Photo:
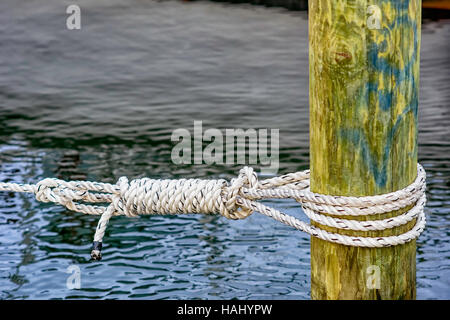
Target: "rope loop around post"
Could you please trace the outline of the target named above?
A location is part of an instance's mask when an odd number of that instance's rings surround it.
[[[416,180],[411,184],[400,190],[386,194],[361,197],[348,197],[317,194],[309,190],[309,171],[296,172],[260,181],[252,168],[246,167],[241,169],[238,176],[229,183],[223,179],[214,180],[196,179],[157,179],[143,178],[130,181],[125,177],[121,177],[116,184],[110,184],[86,181],[66,181],[50,178],[44,179],[35,185],[8,183],[0,183],[0,191],[9,191],[34,193],[38,201],[55,203],[77,212],[101,216],[96,229],[91,255],[94,260],[101,260],[101,249],[106,228],[112,216],[123,215],[130,217],[155,214],[219,214],[229,219],[245,219],[255,211],[321,239],[349,246],[372,247],[383,247],[403,244],[417,238],[425,227],[426,219],[424,214],[426,181],[426,174],[422,166],[418,164]],[[256,200],[293,198],[300,203],[309,219],[321,225],[335,228],[339,230],[378,231],[397,227],[416,220],[415,225],[408,231],[397,236],[379,237],[358,237],[329,232],[262,204]],[[372,220],[345,219],[341,216],[367,216],[386,213],[402,209],[412,207],[402,214],[391,218]]]

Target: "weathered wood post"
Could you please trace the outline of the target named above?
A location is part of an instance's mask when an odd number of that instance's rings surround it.
[[[309,0],[310,115],[311,191],[324,194],[354,196],[382,194],[400,189],[411,183],[416,176],[417,150],[417,123],[421,26],[421,0]],[[311,238],[311,298],[316,299],[414,299],[416,295],[415,283],[416,277],[416,241],[399,246],[377,249],[349,247]],[[348,235],[373,236],[398,234],[410,229],[416,222],[412,221],[404,226],[380,232],[340,232]],[[377,219],[398,215],[399,211],[373,217]],[[329,231],[338,232],[335,228],[320,227]]]

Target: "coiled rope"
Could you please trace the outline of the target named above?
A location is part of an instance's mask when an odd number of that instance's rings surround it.
[[[143,214],[186,214],[190,213],[207,214],[219,214],[230,219],[243,219],[257,211],[280,222],[324,240],[349,246],[367,247],[376,248],[403,244],[417,238],[424,229],[426,221],[424,211],[425,202],[426,174],[422,166],[418,164],[416,179],[412,184],[398,191],[380,195],[360,197],[333,196],[314,193],[309,190],[309,170],[292,173],[260,181],[251,167],[242,168],[238,176],[229,183],[224,179],[212,180],[190,179],[166,180],[158,180],[146,178],[129,181],[126,177],[121,177],[116,184],[82,181],[67,181],[51,178],[45,179],[36,184],[0,183],[0,191],[8,191],[34,193],[38,201],[63,205],[70,210],[82,213],[101,216],[95,234],[91,255],[94,260],[101,259],[102,242],[108,222],[112,216],[123,215],[133,217]],[[271,198],[285,199],[290,198],[297,200],[310,220],[322,225],[344,230],[372,231],[394,228],[416,219],[414,227],[403,234],[383,237],[372,237],[350,236],[329,232],[262,204],[256,201]],[[409,210],[402,214],[391,218],[377,220],[363,221],[342,218],[342,216],[367,216],[400,210],[411,206]],[[96,205],[100,203],[109,203],[108,206]]]

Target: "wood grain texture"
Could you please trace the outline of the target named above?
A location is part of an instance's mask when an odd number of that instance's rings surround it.
[[[315,0],[309,2],[310,120],[311,190],[322,194],[359,196],[380,194],[397,190],[410,184],[416,176],[417,152],[417,124],[421,23],[421,0]],[[416,245],[415,241],[400,246],[376,249],[348,247],[311,238],[311,298],[316,299],[414,299],[416,294],[415,285],[415,259]],[[410,229],[416,221],[412,221],[408,225],[379,232],[339,232],[343,234],[369,236],[398,234]],[[381,12],[380,29],[369,29],[367,19],[372,15],[366,12],[369,5],[377,5]],[[366,285],[370,274],[367,269],[370,265],[379,266],[381,274],[380,289],[371,289]],[[400,211],[372,217],[378,219],[400,214]],[[334,228],[320,226],[326,230],[337,232]]]

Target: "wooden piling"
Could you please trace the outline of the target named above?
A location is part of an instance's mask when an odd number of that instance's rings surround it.
[[[417,123],[421,26],[421,0],[315,0],[309,2],[310,115],[311,191],[324,194],[354,196],[374,195],[398,190],[410,184],[416,176],[417,152]],[[416,295],[416,241],[398,246],[372,249],[345,246],[311,238],[311,299],[414,299]],[[411,221],[408,225],[378,232],[338,231],[334,228],[319,226],[325,230],[350,235],[372,236],[398,234],[410,229],[416,221]],[[378,219],[399,215],[399,211],[372,217]]]

